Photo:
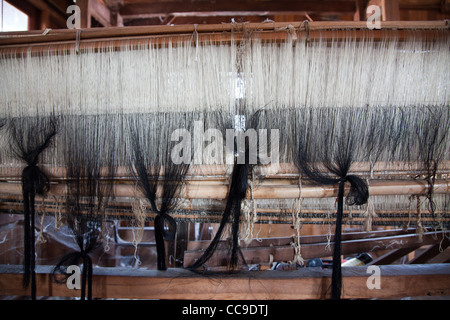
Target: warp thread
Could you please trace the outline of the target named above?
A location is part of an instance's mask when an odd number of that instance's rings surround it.
[[[138,199],[136,198],[132,205],[133,217],[132,224],[133,244],[135,247],[134,258],[139,266],[141,262],[137,254],[138,248],[139,243],[142,241],[144,232],[145,220],[145,213],[147,209],[147,202],[143,199]]]
[[[251,175],[251,179],[249,179],[248,183],[250,191],[250,199],[244,199],[241,203],[242,220],[243,220],[241,229],[241,233],[240,238],[243,239],[245,244],[247,245],[253,240],[254,226],[258,219],[256,207],[256,203],[254,197],[254,170],[252,170]]]
[[[40,244],[41,243],[46,243],[47,241],[44,237],[44,232],[45,226],[44,228],[45,212],[47,211],[43,210],[42,213],[41,221],[40,225],[40,229],[38,239],[37,238],[36,243]]]
[[[418,237],[418,242],[422,242],[423,240],[424,228],[421,221],[421,200],[419,195],[416,196],[417,203],[416,207],[417,211],[416,222],[416,233]]]
[[[302,209],[303,198],[302,197],[302,187],[301,174],[299,177],[299,197],[294,200],[294,206],[292,211],[293,225],[294,229],[296,230],[296,234],[293,238],[293,242],[291,244],[294,249],[294,258],[292,263],[296,263],[300,265],[304,265],[304,259],[301,254],[300,234],[301,224],[300,216]]]

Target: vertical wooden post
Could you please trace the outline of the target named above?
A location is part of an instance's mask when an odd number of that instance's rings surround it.
[[[90,0],[79,0],[75,3],[80,7],[81,15],[81,28],[90,28],[91,26],[91,19],[90,6],[89,4]]]
[[[384,0],[382,1],[383,11],[383,21],[398,21],[400,20],[400,16],[399,1],[397,0]]]
[[[370,5],[375,5],[380,6],[382,14],[382,18],[381,16],[382,21],[400,21],[400,11],[399,0],[369,0],[366,7]]]
[[[183,265],[184,252],[187,250],[187,245],[189,237],[189,233],[188,229],[189,223],[185,222],[178,222],[177,228],[177,232],[174,245],[174,253],[173,255],[174,259],[173,263],[173,267],[182,267]]]
[[[383,21],[398,21],[400,20],[400,16],[399,1],[397,0],[383,0],[382,3],[382,13]]]
[[[110,20],[111,26],[121,27],[124,26],[123,23],[123,19],[118,10],[119,9],[113,8],[111,8],[110,11]]]
[[[356,11],[354,15],[354,21],[365,21],[367,20],[366,15],[366,11],[369,0],[355,0],[356,4]]]
[[[40,11],[40,22],[39,29],[41,30],[45,30],[46,28],[50,28],[50,12],[48,11]]]

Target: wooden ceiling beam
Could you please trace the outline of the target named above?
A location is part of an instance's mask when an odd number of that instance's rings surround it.
[[[110,27],[112,26],[111,21],[111,13],[110,9],[106,5],[101,2],[97,0],[93,0],[89,1],[89,11],[91,16],[92,16],[105,27]]]
[[[365,21],[367,20],[366,16],[366,12],[369,1],[370,0],[357,0],[355,1],[356,5],[356,11],[354,15],[354,21]]]
[[[236,13],[244,11],[249,12],[291,12],[300,11],[328,13],[354,13],[356,10],[356,3],[352,1],[325,1],[321,2],[315,1],[270,1],[258,2],[246,0],[232,0],[225,2],[218,2],[214,3],[206,2],[186,2],[182,1],[172,2],[140,2],[125,4],[121,8],[119,13],[123,16],[129,16],[133,17],[145,15],[164,15],[175,12],[207,12],[217,14],[224,11]]]
[[[405,10],[433,10],[440,9],[441,7],[442,0],[398,0],[400,8],[400,9]]]
[[[66,18],[62,12],[60,12],[59,8],[55,7],[52,3],[49,3],[43,0],[28,0],[27,3],[33,6],[37,9],[41,11],[48,12],[48,15],[52,17],[58,25],[65,26],[66,24]],[[11,3],[13,4],[14,6],[16,2],[23,2],[21,1],[15,1]],[[17,7],[20,9],[20,6]]]

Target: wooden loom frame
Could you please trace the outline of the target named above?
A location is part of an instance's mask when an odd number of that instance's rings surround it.
[[[450,25],[445,21],[428,22],[381,22],[381,30],[368,30],[365,22],[299,22],[283,23],[203,25],[111,28],[75,30],[50,30],[44,34],[40,31],[6,33],[0,34],[0,51],[6,55],[24,52],[38,53],[44,51],[73,49],[77,44],[81,50],[89,48],[100,48],[99,44],[105,42],[117,48],[131,44],[136,45],[148,43],[148,39],[152,38],[162,45],[167,43],[168,37],[175,36],[183,37],[190,42],[197,33],[199,42],[212,41],[216,43],[245,40],[245,31],[256,30],[261,39],[285,41],[288,33],[311,41],[321,38],[347,37],[350,31],[357,38],[371,35],[374,39],[407,37],[412,30],[425,36],[434,35],[436,30],[447,31]],[[321,299],[327,297],[331,281],[329,270],[305,269],[285,273],[261,272],[252,273],[246,272],[216,279],[201,276],[179,269],[171,269],[166,272],[142,270],[126,270],[98,268],[94,271],[94,296],[113,298],[204,299]],[[343,274],[343,298],[380,298],[431,295],[450,295],[450,264],[419,265],[405,266],[381,265],[382,282],[387,284],[387,290],[376,291],[367,289],[366,282],[368,276],[364,267],[345,268]],[[300,188],[293,182],[298,178],[292,169],[267,175],[273,179],[261,184],[255,191],[254,198],[299,198]],[[226,197],[227,185],[219,173],[201,177],[194,174],[192,180],[185,185],[184,194],[185,198],[195,198],[197,194],[214,199]],[[425,195],[430,187],[423,181],[399,181],[374,181],[370,183],[370,195],[401,194]],[[19,266],[0,266],[0,295],[27,295],[21,285],[22,278]],[[78,292],[69,290],[63,285],[58,285],[51,280],[49,267],[38,266],[38,295],[51,296],[78,296]],[[18,183],[20,168],[1,168],[0,176],[3,181],[0,185],[0,194],[16,197],[22,194]],[[336,197],[337,187],[302,186],[301,197]],[[64,168],[48,168],[52,177],[51,195],[59,196],[65,193]],[[424,242],[420,242],[411,235],[407,235],[409,245],[394,247],[404,253],[423,244],[436,245],[431,234],[425,234]],[[134,197],[134,186],[123,182],[127,176],[124,172],[120,182],[115,184],[116,194],[125,197]],[[434,192],[448,194],[450,190],[450,181],[446,178],[436,181]],[[416,173],[411,167],[398,164],[391,172],[410,174]],[[265,249],[280,255],[293,251],[292,247],[277,251]],[[362,164],[360,170],[369,173],[368,164]],[[450,166],[445,164],[443,173],[450,170]],[[391,238],[384,244],[389,247]]]
[[[199,43],[206,41],[216,43],[245,40],[249,32],[257,33],[262,40],[285,41],[287,32],[293,36],[298,34],[307,40],[348,37],[351,30],[354,37],[361,38],[369,35],[375,39],[391,38],[392,37],[400,39],[406,37],[413,31],[424,36],[433,34],[436,30],[449,30],[448,21],[399,21],[381,22],[381,29],[370,30],[365,22],[305,22],[232,23],[228,24],[194,25],[160,26],[121,27],[82,29],[66,29],[39,31],[13,32],[4,32],[0,34],[0,49],[10,49],[15,53],[20,52],[20,49],[33,52],[47,51],[52,46],[64,45],[66,49],[78,43],[80,49],[89,48],[98,48],[98,43],[108,41],[110,47],[119,47],[123,45],[129,45],[131,40],[133,45],[144,44],[148,43],[148,39],[152,38],[160,44],[167,43],[169,37],[177,36],[184,37],[184,41],[194,40],[194,35],[198,37]]]
[[[337,186],[327,186],[312,184],[306,179],[302,178],[302,183],[300,187],[298,170],[292,164],[282,164],[275,166],[257,167],[252,189],[247,189],[247,199],[261,200],[265,199],[332,198],[337,196]],[[426,196],[431,188],[427,181],[423,179],[405,179],[387,180],[384,176],[419,176],[423,174],[418,163],[399,163],[391,164],[379,162],[372,169],[369,163],[356,163],[350,173],[367,177],[374,176],[369,185],[369,192],[371,196],[405,195]],[[227,197],[229,180],[228,167],[224,165],[193,165],[189,169],[185,180],[177,198],[189,200],[200,199],[223,201]],[[113,183],[113,192],[112,207],[122,206],[122,212],[113,212],[107,215],[111,218],[132,218],[132,210],[130,210],[130,200],[137,197],[145,198],[135,186],[135,179],[125,167],[119,167],[112,182],[109,177],[104,177],[106,183]],[[22,169],[18,167],[12,168],[0,167],[0,194],[4,200],[0,207],[0,212],[9,213],[21,212],[20,206],[17,202],[22,194],[20,179]],[[58,207],[58,201],[63,201],[67,191],[67,184],[64,168],[43,167],[51,179],[51,187],[46,197],[37,196],[36,201],[42,205],[43,210],[50,214],[55,214],[58,210],[64,214],[65,210]],[[190,202],[179,206],[177,211],[172,214],[177,220],[204,221],[210,219],[212,223],[220,221],[220,215],[206,215],[194,213],[209,208],[192,208]],[[433,183],[433,194],[450,194],[450,180],[444,178],[438,179]],[[258,223],[292,223],[292,216],[285,214],[281,217],[259,217]],[[447,177],[450,172],[450,162],[442,161],[438,174],[442,177]],[[277,212],[277,209],[270,209],[258,208],[258,212],[264,213]],[[308,219],[304,217],[302,223],[315,222],[317,218]],[[310,211],[325,217],[326,213],[318,210]],[[153,220],[154,213],[147,213],[147,218]],[[436,217],[435,222],[449,220]],[[399,221],[402,219],[393,219]]]

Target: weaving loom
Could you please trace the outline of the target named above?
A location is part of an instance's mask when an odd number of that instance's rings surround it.
[[[315,224],[338,224],[336,238],[342,225],[363,225],[368,232],[375,225],[447,230],[450,220],[450,73],[449,33],[447,23],[384,23],[382,30],[367,30],[364,23],[327,24],[310,22],[158,27],[94,30],[52,30],[45,35],[32,34],[0,38],[0,117],[2,121],[0,184],[1,213],[24,214],[23,165],[40,168],[36,179],[47,184],[46,188],[35,180],[31,204],[47,214],[63,214],[80,247],[80,254],[65,259],[83,259],[85,265],[93,265],[87,258],[90,251],[101,244],[102,221],[113,220],[154,221],[158,248],[158,269],[166,270],[164,240],[173,239],[179,221],[220,223],[219,231],[201,259],[186,267],[196,270],[208,262],[219,241],[227,236],[225,226],[231,224],[231,253],[229,269],[239,269],[239,239],[257,237],[251,225],[258,223]],[[238,139],[253,129],[257,134],[257,143],[237,144]],[[332,297],[340,298],[340,286],[335,286]],[[32,161],[16,150],[33,154]],[[174,150],[182,161],[174,164]],[[137,200],[141,205],[141,212],[135,208]]]

